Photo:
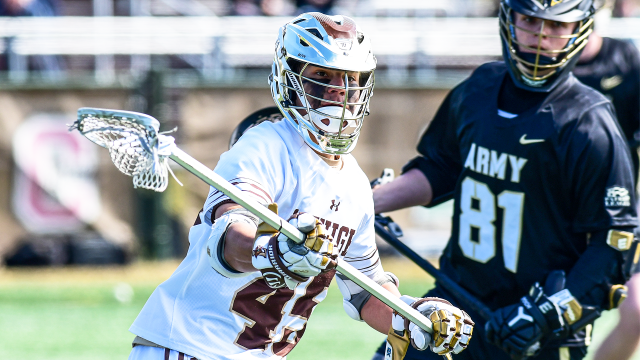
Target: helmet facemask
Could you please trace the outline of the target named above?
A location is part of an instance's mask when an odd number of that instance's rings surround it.
[[[499,16],[500,24],[500,33],[505,49],[509,53],[505,57],[511,66],[511,70],[519,81],[534,91],[538,88],[547,89],[541,91],[549,91],[552,87],[548,85],[554,82],[567,67],[569,72],[577,60],[582,50],[586,45],[590,34],[593,30],[593,16],[577,22],[575,28],[571,34],[565,35],[544,34],[547,22],[552,20],[539,18],[540,26],[539,30],[534,31],[516,26],[515,12],[502,2]],[[542,49],[543,38],[558,39],[566,39],[566,43],[562,49]],[[537,37],[538,41],[535,47],[523,43],[516,37],[516,31],[529,34]]]
[[[363,124],[364,116],[368,115],[368,107],[374,84],[373,72],[355,72],[324,68],[307,63],[302,63],[290,60],[291,66],[286,71],[287,82],[282,84],[284,93],[288,94],[289,110],[295,117],[297,121],[303,123],[308,130],[307,134],[322,149],[315,149],[324,153],[339,154],[354,146]],[[340,85],[330,84],[331,79],[305,76],[305,71],[312,70],[333,73],[341,73],[342,80]]]

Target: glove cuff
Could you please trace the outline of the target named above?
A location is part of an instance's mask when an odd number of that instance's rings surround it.
[[[394,330],[393,325],[389,330],[386,344],[385,355],[386,353],[385,359],[389,358],[394,359],[403,359],[405,356],[409,346],[411,342],[410,336],[408,331],[405,331],[401,334]]]
[[[307,278],[294,273],[287,268],[280,258],[278,247],[277,234],[269,238],[266,244],[263,243],[264,236],[257,239],[254,248],[252,256],[252,263],[262,274],[265,281],[271,288],[281,288],[287,286],[287,282],[292,283],[298,283],[307,281]],[[257,244],[262,243],[263,245]]]
[[[260,221],[258,224],[255,238],[257,239],[259,237],[265,235],[271,235],[277,233],[278,231],[270,225],[265,222]],[[271,203],[267,205],[268,209],[277,215],[278,213],[278,205],[275,203]]]
[[[285,278],[289,278],[298,282],[303,282],[309,279],[300,275],[296,274],[288,269],[282,261],[279,255],[278,247],[278,243],[277,236],[272,236],[269,241],[266,251],[267,257],[273,266],[275,270],[282,274]]]

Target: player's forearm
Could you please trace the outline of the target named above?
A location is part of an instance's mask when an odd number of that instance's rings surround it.
[[[373,193],[375,213],[381,213],[419,205],[428,205],[432,199],[432,191],[431,186],[428,180],[420,170],[416,169],[412,169],[397,178],[391,182],[374,189]]]
[[[595,306],[600,309],[604,308],[606,305],[610,284],[615,284],[624,282],[616,276],[618,274],[621,260],[619,255],[614,249],[610,248],[606,245],[590,245],[570,272],[567,278],[567,287],[571,293],[581,304],[586,305]]]
[[[257,271],[252,264],[251,256],[256,232],[256,228],[245,224],[236,223],[230,226],[225,240],[224,257],[228,264],[234,269],[241,272],[252,272]]]
[[[234,270],[242,272],[250,272],[257,271],[252,264],[251,255],[256,232],[256,228],[247,224],[235,223],[230,225],[225,237],[224,250],[224,259]],[[227,211],[242,207],[234,203],[229,203],[221,206],[216,210],[215,219],[219,217]]]
[[[387,334],[391,326],[392,309],[376,298],[372,296],[362,309],[361,316],[364,321],[371,327],[381,333]],[[400,294],[394,283],[386,283],[381,286],[400,298]]]
[[[609,230],[604,230],[592,233],[590,244],[571,270],[567,277],[567,287],[575,298],[582,304],[594,306],[601,308],[608,306],[608,297],[611,284],[621,284],[626,280],[622,278],[622,271],[623,253],[606,244],[606,238]],[[633,229],[622,228],[619,230],[633,230]]]

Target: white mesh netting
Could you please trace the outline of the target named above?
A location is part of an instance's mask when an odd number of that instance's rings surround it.
[[[93,142],[108,149],[113,162],[119,170],[125,174],[133,177],[134,187],[148,189],[160,192],[164,191],[168,185],[169,163],[168,156],[171,152],[162,154],[158,151],[160,135],[165,142],[173,143],[173,138],[157,134],[157,125],[151,123],[146,119],[141,120],[139,114],[133,113],[131,117],[121,116],[126,112],[121,112],[117,114],[106,112],[102,114],[94,110],[84,114],[80,109],[78,119],[71,129],[77,129],[86,137]]]

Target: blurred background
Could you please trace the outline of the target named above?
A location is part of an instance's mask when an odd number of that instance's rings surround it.
[[[313,11],[352,16],[371,37],[377,60],[375,96],[354,156],[371,180],[387,166],[399,173],[403,164],[416,155],[415,144],[448,91],[483,62],[501,59],[496,0],[0,0],[0,229],[0,355],[36,358],[126,358],[132,336],[127,329],[153,288],[171,274],[188,248],[187,233],[206,197],[209,187],[178,167],[173,168],[183,187],[171,180],[168,190],[162,194],[133,188],[131,179],[117,171],[106,152],[67,128],[80,106],[130,110],[151,114],[161,122],[161,131],[179,128],[174,135],[180,147],[212,169],[227,147],[230,134],[243,118],[257,109],[274,105],[267,85],[278,28],[299,13]],[[339,292],[335,288],[326,305],[321,305],[305,338],[334,338],[321,331],[345,330],[345,336],[338,336],[344,344],[334,358],[369,359],[381,337],[343,316]],[[446,203],[433,209],[415,208],[390,214],[404,228],[404,241],[424,256],[435,261],[448,239],[452,204]],[[640,0],[616,0],[612,9],[613,18],[598,27],[600,35],[632,40],[640,46]],[[403,284],[405,293],[421,296],[433,282],[423,271],[397,256],[383,241],[379,245],[391,268],[409,280]],[[325,349],[336,344],[303,340],[290,357],[294,359],[315,359],[319,347]],[[618,316],[612,311],[608,321]]]

